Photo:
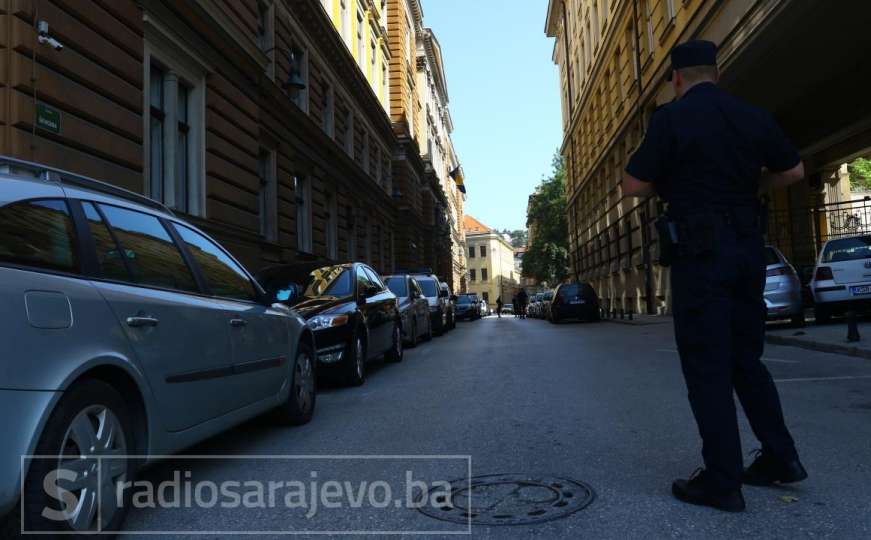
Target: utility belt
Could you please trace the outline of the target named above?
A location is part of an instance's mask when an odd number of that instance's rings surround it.
[[[750,207],[740,207],[738,208],[714,209],[677,215],[670,211],[659,217],[655,223],[658,235],[659,265],[667,267],[680,258],[698,258],[712,255],[718,252],[720,236],[725,231],[732,231],[738,238],[760,233],[760,214],[758,209]]]

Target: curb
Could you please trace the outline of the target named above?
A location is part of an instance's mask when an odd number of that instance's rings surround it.
[[[672,321],[671,317],[663,317],[663,318],[654,320],[636,319],[632,320],[615,318],[617,319],[609,319],[605,318],[601,319],[602,322],[606,322],[625,325],[636,326],[644,326],[666,324]]]
[[[871,350],[849,345],[843,345],[809,340],[793,337],[767,334],[765,340],[767,343],[790,346],[821,352],[839,354],[853,357],[857,357],[871,359]]]

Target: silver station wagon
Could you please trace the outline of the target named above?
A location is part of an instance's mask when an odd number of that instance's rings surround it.
[[[302,424],[311,418],[315,406],[314,337],[302,319],[291,309],[270,303],[259,284],[229,253],[209,237],[150,199],[98,182],[51,169],[0,157],[0,408],[4,415],[0,460],[0,537],[6,538],[21,531],[91,531],[116,529],[121,525],[128,502],[107,497],[120,482],[129,481],[149,459],[117,457],[171,454],[270,409],[285,424]],[[58,470],[69,471],[49,488],[45,479]],[[75,497],[61,505],[61,495]],[[45,510],[63,511],[60,517]]]

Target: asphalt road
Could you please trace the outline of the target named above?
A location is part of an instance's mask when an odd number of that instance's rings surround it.
[[[532,478],[548,476],[579,480],[593,487],[597,497],[588,507],[562,519],[533,525],[493,526],[458,524],[437,520],[405,507],[320,509],[307,518],[310,508],[281,506],[242,508],[149,508],[132,510],[125,529],[144,531],[212,531],[198,538],[234,538],[228,532],[320,532],[323,536],[376,531],[375,537],[441,537],[417,533],[437,531],[483,538],[871,538],[871,361],[784,347],[767,346],[765,359],[779,385],[787,419],[811,478],[794,488],[744,488],[749,510],[738,516],[681,504],[670,497],[671,479],[689,475],[701,462],[697,432],[686,399],[669,323],[633,326],[610,323],[553,325],[543,321],[488,318],[460,324],[454,332],[408,352],[403,364],[374,364],[365,385],[357,388],[326,387],[319,396],[315,417],[309,425],[295,428],[275,427],[268,418],[257,419],[189,450],[188,455],[226,455],[262,457],[202,460],[176,459],[147,471],[143,478],[155,482],[170,479],[174,470],[189,470],[193,480],[234,481],[292,479],[358,483],[381,480],[399,490],[407,470],[430,482],[476,475],[517,473]],[[478,504],[502,505],[507,493],[483,492]],[[747,453],[758,446],[742,416],[742,437]],[[380,455],[461,457],[375,458]],[[171,537],[192,537],[179,532]]]

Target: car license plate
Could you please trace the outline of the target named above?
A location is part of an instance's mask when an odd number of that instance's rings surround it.
[[[580,299],[572,299],[570,302],[570,304],[584,304],[584,300]]]
[[[869,294],[871,294],[871,285],[864,285],[860,286],[854,286],[850,287],[851,294],[854,296]]]

